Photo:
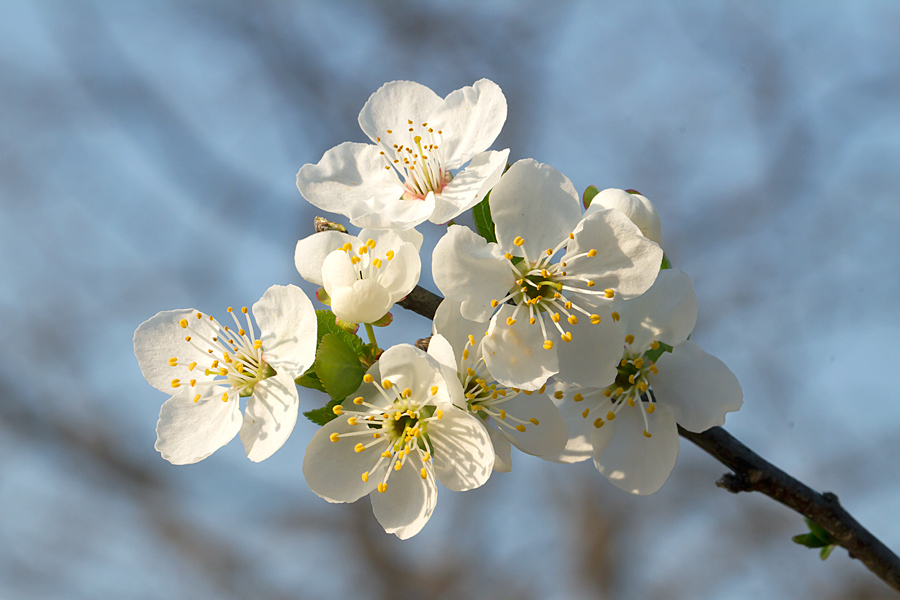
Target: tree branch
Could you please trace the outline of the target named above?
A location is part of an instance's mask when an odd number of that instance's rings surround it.
[[[731,470],[719,479],[716,485],[733,493],[746,492],[759,492],[805,516],[827,531],[836,542],[848,551],[850,557],[861,561],[865,566],[894,590],[900,593],[900,558],[853,518],[840,504],[836,495],[830,492],[818,493],[762,458],[722,428],[714,427],[701,433],[690,432],[678,426],[679,434],[693,443]],[[443,298],[417,285],[414,290],[397,304],[431,320]]]

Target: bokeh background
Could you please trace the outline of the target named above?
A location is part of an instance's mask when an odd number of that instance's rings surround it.
[[[305,285],[292,267],[294,243],[312,232],[313,211],[294,188],[295,172],[341,141],[364,141],[355,119],[366,98],[386,80],[415,79],[443,95],[485,76],[500,84],[509,101],[509,118],[496,146],[558,167],[577,186],[636,188],[657,203],[669,257],[693,277],[702,310],[693,339],[726,362],[744,385],[745,405],[725,426],[752,448],[818,490],[833,490],[856,517],[895,550],[900,548],[900,408],[895,380],[900,288],[900,5],[896,2],[505,2],[390,0],[367,2],[31,2],[4,0],[0,30],[0,599],[245,598],[274,599],[363,598],[622,599],[888,598],[889,590],[839,548],[824,565],[814,552],[789,542],[805,529],[800,517],[763,497],[730,495],[713,484],[726,469],[685,441],[669,483],[651,498],[632,498],[610,485],[589,464],[563,466],[516,454],[512,471],[465,495],[441,490],[438,508],[424,532],[404,543],[382,532],[365,499],[354,505],[329,505],[307,490],[299,465],[315,426],[301,421],[285,447],[261,465],[248,462],[237,440],[198,465],[174,468],[153,451],[155,419],[165,397],[143,381],[132,352],[132,331],[159,310],[192,306],[217,314],[230,305],[250,305],[273,283]],[[396,309],[396,326],[379,332],[382,346],[429,335],[430,322]],[[324,400],[311,392],[301,395],[304,410]],[[426,225],[427,244],[433,246],[442,229]]]

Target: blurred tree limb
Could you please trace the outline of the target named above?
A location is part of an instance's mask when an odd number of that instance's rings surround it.
[[[820,494],[759,456],[721,427],[714,427],[701,433],[691,432],[679,427],[679,434],[692,442],[731,470],[717,481],[717,485],[733,493],[746,492],[759,492],[805,516],[827,531],[839,545],[847,550],[851,558],[857,559],[894,590],[900,592],[900,558],[851,516],[841,505],[836,495],[830,492]],[[398,304],[406,309],[431,319],[443,298],[417,285],[414,290]]]

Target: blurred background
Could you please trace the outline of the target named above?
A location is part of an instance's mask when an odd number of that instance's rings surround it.
[[[303,283],[292,266],[295,241],[311,233],[315,213],[294,188],[296,171],[342,141],[365,141],[355,117],[369,95],[387,80],[413,79],[443,95],[485,76],[499,83],[509,100],[509,119],[494,148],[511,148],[511,160],[530,156],[563,170],[577,186],[635,188],[657,203],[668,256],[693,278],[702,308],[693,340],[728,364],[744,385],[745,405],[725,426],[749,446],[817,490],[833,490],[855,516],[893,549],[900,549],[900,407],[895,383],[900,287],[900,4],[893,2],[504,2],[389,0],[370,2],[6,2],[0,26],[0,580],[1,599],[360,598],[622,599],[889,598],[889,589],[839,548],[824,565],[815,553],[789,541],[805,529],[801,517],[759,495],[732,496],[713,484],[726,469],[685,441],[669,483],[653,497],[634,498],[613,487],[588,464],[563,467],[517,453],[512,471],[465,495],[442,490],[434,518],[418,536],[404,543],[380,530],[366,498],[353,505],[328,505],[307,489],[299,465],[315,427],[303,420],[281,451],[260,465],[247,460],[237,440],[198,465],[173,467],[154,451],[156,417],[165,397],[144,382],[132,352],[132,330],[159,310],[194,307],[219,315],[229,305],[251,305],[273,283]],[[427,336],[431,322],[396,308],[396,325],[379,333],[382,346]],[[325,398],[312,392],[301,394],[303,411],[320,405]],[[442,230],[426,225],[426,258]],[[436,290],[424,269],[421,285]]]

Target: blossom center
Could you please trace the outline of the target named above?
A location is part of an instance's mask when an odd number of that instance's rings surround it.
[[[408,463],[410,454],[415,453],[424,465],[429,465],[433,452],[433,446],[428,434],[428,423],[443,418],[443,412],[435,407],[430,397],[439,393],[436,385],[427,393],[415,393],[409,387],[401,391],[388,378],[378,383],[371,375],[365,374],[364,382],[375,386],[382,400],[376,403],[368,402],[361,396],[354,399],[352,403],[364,409],[345,413],[340,404],[334,408],[335,415],[349,415],[346,422],[357,429],[348,433],[332,433],[330,440],[336,443],[349,438],[371,438],[367,443],[359,442],[353,446],[354,453],[362,453],[371,449],[378,457],[373,466],[361,474],[362,480],[368,482],[370,475],[386,465],[382,479],[377,488],[380,493],[386,491],[389,478],[394,471],[398,471]],[[427,478],[430,467],[422,466],[419,473],[423,480]]]
[[[452,180],[452,176],[446,167],[442,148],[442,130],[435,131],[433,127],[429,127],[427,122],[418,125],[408,118],[406,126],[385,130],[385,138],[377,137],[376,141],[384,148],[380,153],[386,162],[385,169],[394,170],[404,184],[403,200],[424,200],[430,191],[439,196],[446,185]]]
[[[602,396],[612,401],[612,407],[608,408],[606,415],[596,416],[593,422],[595,428],[602,428],[607,421],[612,421],[624,406],[633,407],[640,411],[644,421],[643,437],[652,438],[648,414],[654,414],[656,401],[650,382],[651,376],[659,373],[654,362],[647,357],[649,349],[656,350],[660,347],[659,341],[653,341],[646,349],[633,349],[634,336],[629,334],[625,339],[627,345],[619,364],[617,376],[613,384],[602,390]],[[593,396],[595,397],[582,412],[582,417],[586,419],[591,416],[592,410],[601,407],[600,389],[585,394],[577,393],[573,396],[573,402],[581,402]],[[563,392],[556,392],[556,399],[562,399]]]
[[[251,396],[257,383],[276,374],[275,370],[265,361],[262,341],[257,339],[246,306],[240,310],[246,317],[246,331],[230,306],[228,310],[237,326],[236,330],[221,324],[211,315],[204,315],[199,312],[194,314],[194,319],[183,318],[178,324],[186,331],[185,342],[208,357],[210,362],[192,361],[187,365],[190,373],[199,372],[215,378],[204,381],[173,379],[171,383],[173,389],[186,384],[194,391],[193,402],[199,402],[204,388],[225,385],[242,397]],[[171,357],[167,363],[173,367],[179,365],[179,357]],[[227,390],[220,398],[226,403],[229,399],[229,394]]]
[[[528,424],[535,426],[540,424],[538,419],[533,417],[524,420],[506,412],[509,405],[503,406],[522,394],[529,396],[535,392],[500,386],[487,369],[479,346],[475,346],[474,336],[469,335],[463,353],[458,376],[464,390],[468,411],[481,419],[486,420],[490,417],[500,430],[526,432]],[[542,386],[536,393],[543,394],[547,386]]]
[[[558,331],[562,340],[568,342],[572,340],[572,333],[561,324],[563,317],[570,326],[579,322],[578,312],[593,324],[599,324],[602,318],[591,311],[598,298],[611,299],[615,297],[614,289],[594,290],[596,283],[582,272],[586,261],[597,257],[597,251],[592,249],[570,257],[566,261],[552,262],[553,257],[567,246],[575,235],[571,233],[554,248],[547,248],[536,261],[529,257],[524,247],[525,240],[518,235],[512,243],[520,248],[523,256],[519,257],[508,252],[503,256],[516,278],[515,285],[504,298],[490,301],[494,308],[510,300],[515,306],[513,314],[507,318],[507,325],[512,326],[521,312],[527,311],[530,325],[538,324],[541,328],[544,349],[553,349],[553,341],[549,339],[545,317],[549,317],[552,324]],[[619,319],[619,314],[614,312],[610,314],[615,321]]]

